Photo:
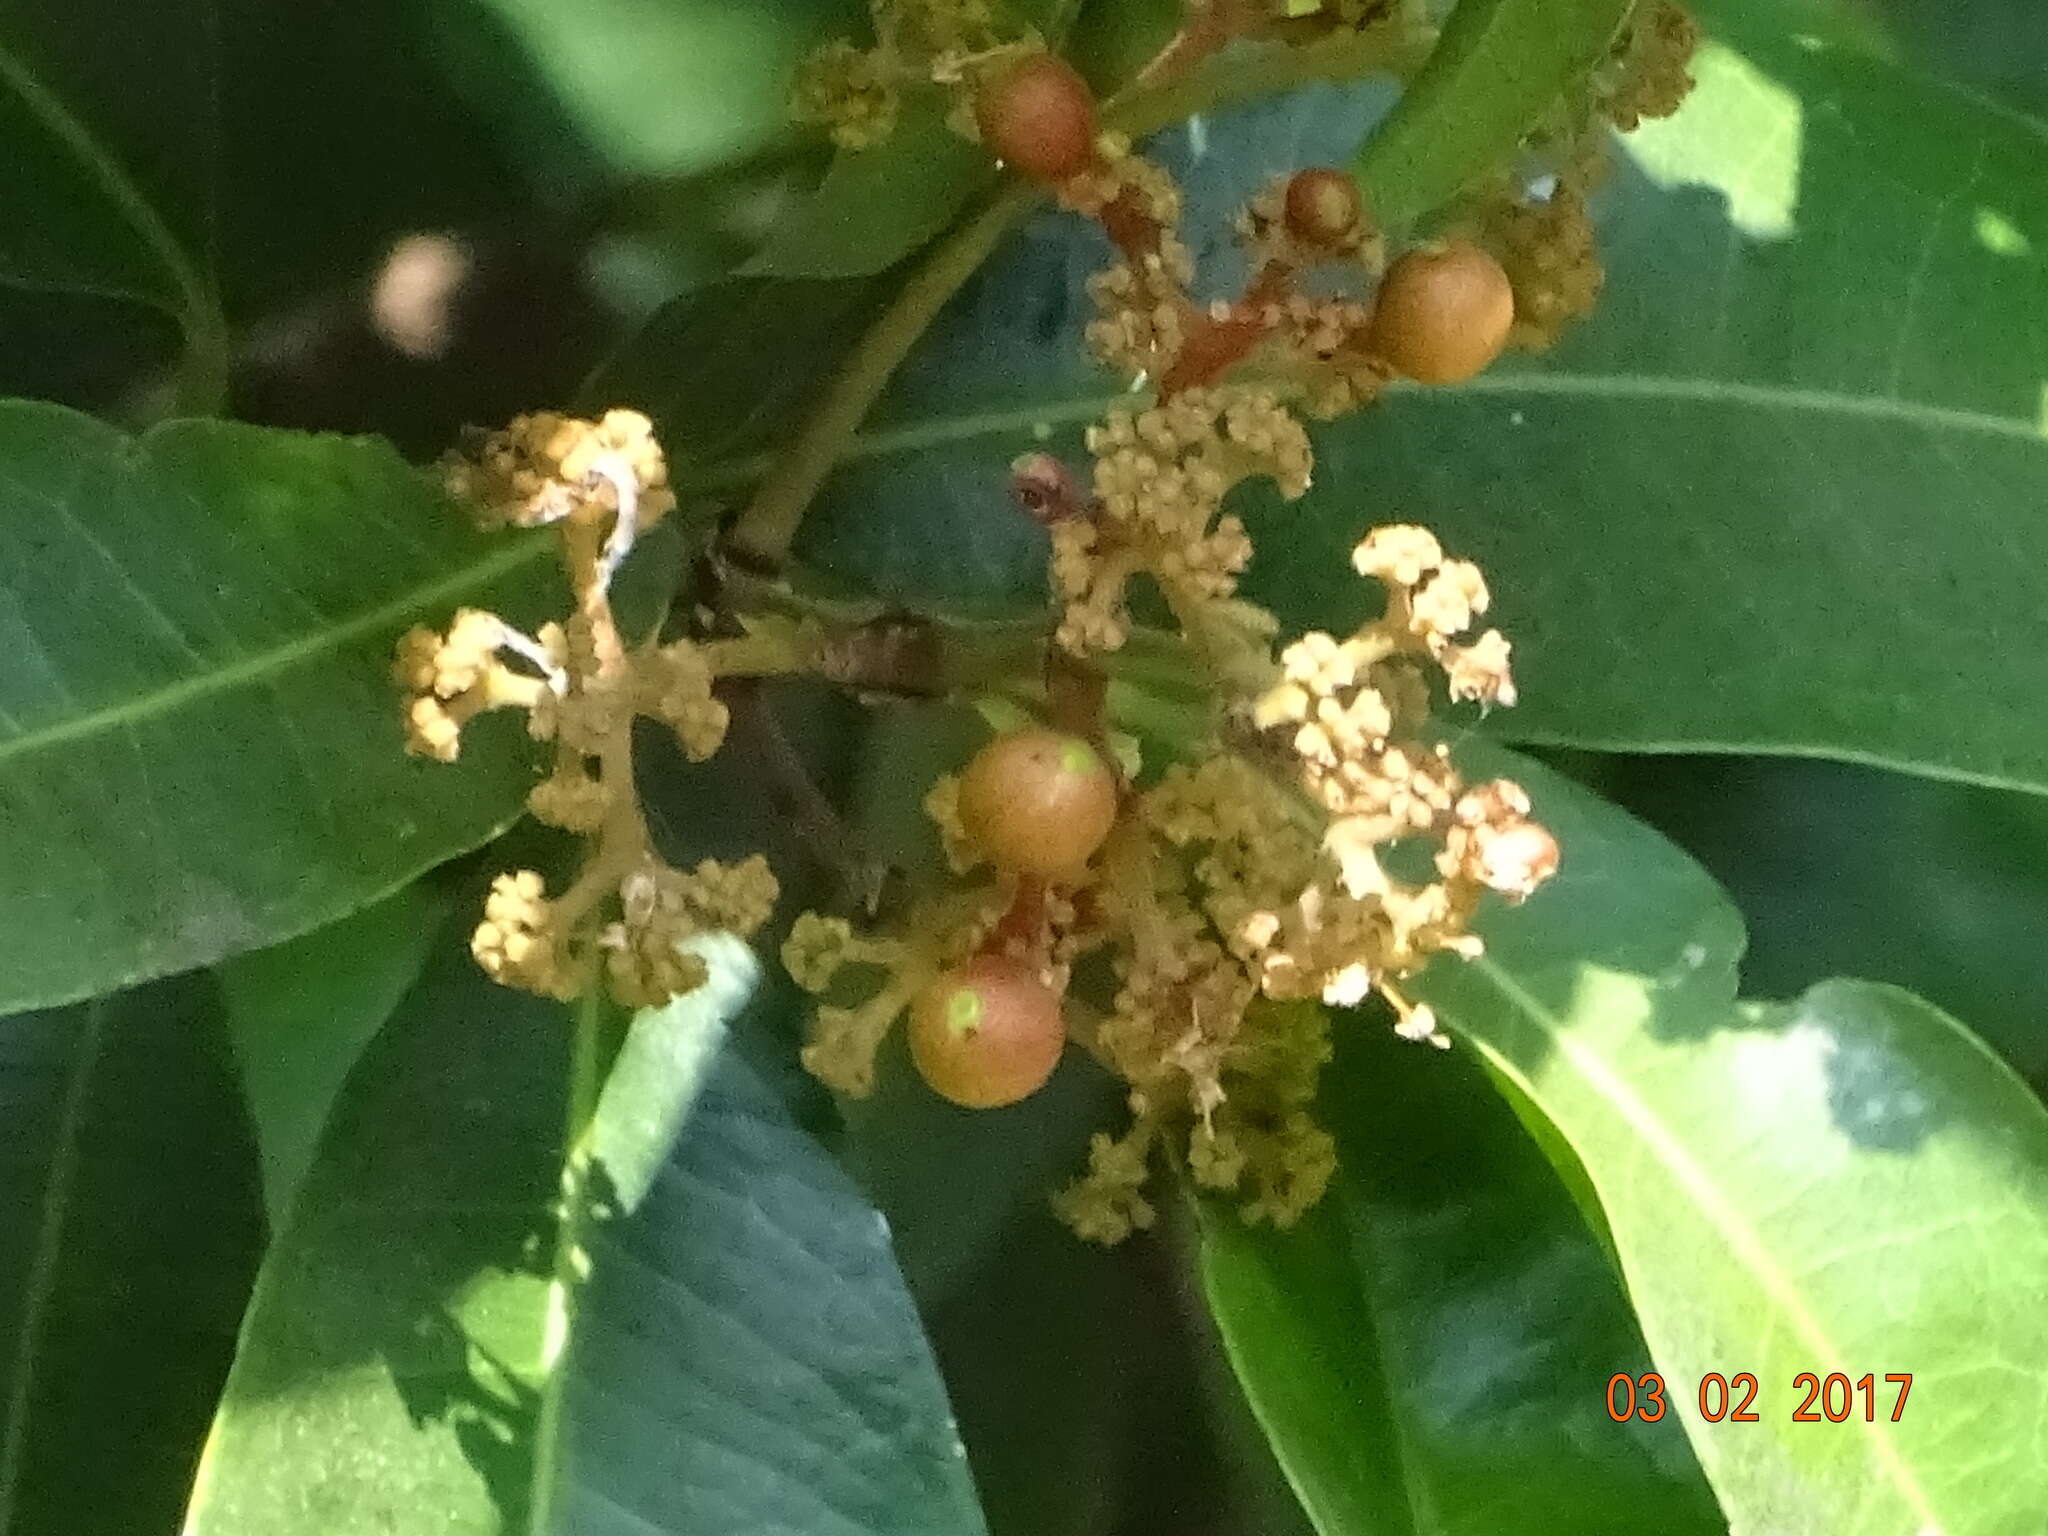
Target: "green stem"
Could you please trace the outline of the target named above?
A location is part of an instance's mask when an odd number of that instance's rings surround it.
[[[976,214],[942,240],[909,277],[895,299],[862,338],[787,452],[777,459],[732,530],[730,548],[745,561],[763,570],[779,569],[787,558],[805,511],[901,363],[950,298],[982,264],[1008,230],[1040,201],[1042,189],[1013,179]],[[1238,61],[1211,61],[1182,80],[1114,99],[1104,108],[1104,128],[1140,137],[1185,117],[1317,80],[1350,78],[1376,67],[1406,68],[1427,45],[1404,28],[1373,28]]]
[[[780,568],[787,556],[802,516],[843,449],[905,357],[950,298],[980,266],[1015,221],[1034,202],[1034,188],[1014,183],[999,193],[979,213],[953,232],[916,268],[888,308],[861,338],[795,441],[763,481],[732,532],[731,548],[746,561],[764,569]]]
[[[227,397],[231,356],[228,328],[214,284],[201,272],[148,198],[84,123],[12,53],[0,47],[0,81],[17,96],[30,114],[75,160],[162,268],[177,294],[178,306],[173,312],[183,328],[186,350],[178,374],[176,408],[184,414],[213,414]],[[133,295],[153,304],[151,295]]]
[[[539,1406],[536,1419],[527,1529],[529,1536],[546,1536],[553,1531],[563,1466],[565,1387],[577,1293],[588,1272],[590,1129],[602,1087],[605,1001],[602,980],[593,980],[574,1005],[559,1216],[544,1338]]]

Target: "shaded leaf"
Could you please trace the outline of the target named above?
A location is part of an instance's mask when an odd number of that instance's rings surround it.
[[[1489,915],[1483,959],[1431,968],[1418,987],[1453,1030],[1511,1078],[1559,1129],[1599,1197],[1644,1334],[1701,1462],[1735,1530],[1823,1529],[1836,1536],[1935,1530],[1958,1536],[2020,1530],[2048,1504],[2048,1474],[2038,1458],[2048,1325],[2032,1301],[2048,1251],[2048,1115],[2020,1081],[1960,1025],[1907,993],[1870,983],[1829,981],[1784,1006],[1735,1002],[1742,926],[1713,882],[1672,845],[1587,792],[1527,761],[1502,762],[1473,751],[1475,768],[1504,768],[1525,785],[1565,850],[1563,873],[1524,907]],[[1881,1411],[1840,1424],[1794,1422],[1798,1372],[1878,1377]],[[1704,1420],[1696,1385],[1707,1371],[1758,1378],[1757,1424]],[[1914,1393],[1896,1424],[1885,1373],[1912,1372]]]
[[[1202,1203],[1202,1267],[1207,1294],[1241,1382],[1300,1498],[1325,1536],[1388,1532],[1449,1536],[1709,1533],[1724,1530],[1710,1493],[1675,1424],[1615,1426],[1603,1405],[1609,1375],[1651,1369],[1625,1293],[1557,1178],[1473,1064],[1396,1041],[1377,1017],[1340,1018],[1338,1058],[1325,1075],[1319,1114],[1338,1139],[1339,1173],[1326,1199],[1291,1231],[1248,1226],[1225,1204]]]
[[[788,1060],[757,1052],[742,1035],[718,1062],[692,1115],[686,1137],[632,1220],[603,1228],[591,1248],[598,1273],[582,1310],[568,1392],[572,1472],[558,1529],[584,1536],[747,1529],[913,1536],[972,1536],[984,1530],[961,1444],[917,1317],[894,1262],[887,1225],[812,1136],[795,1122],[784,1099]]]
[[[217,970],[225,1022],[261,1160],[265,1203],[272,1230],[283,1231],[300,1184],[311,1165],[330,1110],[360,1054],[416,982],[446,916],[446,900],[417,882],[395,895],[303,938],[233,959]]]
[[[85,7],[9,6],[0,21],[0,192],[15,214],[0,231],[0,281],[116,294],[154,303],[182,317],[209,308],[216,149],[217,15],[214,0],[168,0],[139,9],[90,1]]]
[[[680,482],[715,492],[747,483],[762,467],[755,457],[779,439],[828,382],[831,368],[887,300],[888,284],[881,279],[791,281],[740,277],[717,283],[665,305],[578,392],[586,410],[627,404],[654,418]]]
[[[973,1530],[936,1512],[971,1508],[939,1394],[878,1224],[735,1046],[703,1077],[649,1065],[688,1059],[746,1002],[758,971],[746,947],[719,935],[706,941],[714,983],[666,1011],[639,1015],[600,1097],[596,1075],[603,1020],[490,986],[448,930],[429,969],[351,1076],[289,1227],[267,1259],[189,1515],[194,1536],[309,1528],[325,1532],[694,1531],[743,1509],[824,1510],[875,1521],[874,1499],[904,1518],[845,1529]],[[565,1133],[579,1103],[596,1111],[569,1159]],[[695,1114],[657,1175],[647,1174],[694,1102]]]
[[[1427,62],[1361,149],[1355,169],[1374,217],[1385,228],[1400,231],[1509,159],[1529,133],[1606,54],[1633,0],[1459,0]]]
[[[920,98],[907,104],[890,138],[872,148],[837,153],[821,184],[771,232],[765,245],[739,270],[747,276],[798,278],[860,277],[885,270],[947,226],[976,190],[994,180],[995,168],[986,150],[949,128],[941,102]]]
[[[2038,1001],[2048,995],[2048,802],[2037,797],[1913,778],[1856,765],[1784,760],[1668,757],[1608,760],[1619,772],[1604,792],[1678,842],[1716,876],[1751,922],[1743,976],[1750,992],[1788,997],[1829,976],[1854,975],[1901,986],[1962,1019],[2039,1088],[2048,1082],[2048,1033]]]
[[[0,1399],[0,1531],[110,1536],[174,1530],[260,1252],[263,1221],[253,1155],[218,1038],[215,999],[206,980],[185,978],[71,1008],[0,1020]]]
[[[583,137],[623,176],[689,175],[764,149],[787,131],[790,89],[797,60],[812,40],[847,24],[858,10],[843,0],[782,0],[773,4],[735,5],[717,0],[478,0],[512,32]]]
[[[412,622],[443,627],[459,605],[489,606],[526,625],[567,606],[548,537],[478,537],[428,479],[380,444],[203,422],[168,423],[135,440],[63,408],[4,401],[0,410],[0,822],[10,853],[0,864],[0,1007],[57,1003],[268,945],[335,920],[487,837],[515,816],[529,782],[530,749],[516,720],[496,717],[468,732],[460,766],[426,765],[403,757],[388,663],[394,638]],[[659,540],[627,569],[658,590],[674,563]]]

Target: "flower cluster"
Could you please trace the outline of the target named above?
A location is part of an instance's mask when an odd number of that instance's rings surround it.
[[[1309,489],[1312,460],[1307,434],[1286,403],[1290,393],[1320,414],[1335,414],[1375,395],[1389,372],[1370,349],[1371,307],[1356,297],[1307,295],[1298,280],[1313,267],[1335,265],[1370,279],[1383,267],[1384,249],[1348,177],[1328,171],[1278,178],[1254,199],[1238,221],[1254,272],[1239,299],[1201,307],[1192,299],[1193,259],[1177,232],[1181,197],[1170,176],[1114,136],[1104,136],[1093,165],[1057,188],[1062,204],[1101,222],[1117,253],[1111,265],[1088,281],[1097,316],[1086,331],[1089,346],[1105,364],[1158,382],[1158,403],[1141,410],[1117,409],[1087,435],[1093,466],[1093,497],[1066,500],[1051,517],[1053,595],[1060,609],[1057,641],[1074,655],[1115,651],[1130,632],[1127,599],[1134,578],[1147,577],[1161,592],[1181,627],[1230,680],[1248,653],[1262,655],[1273,629],[1266,617],[1233,597],[1252,550],[1241,520],[1222,510],[1229,494],[1249,477],[1264,476],[1290,501]],[[1255,361],[1269,383],[1241,385],[1223,381],[1229,371]]]
[[[1440,952],[1471,956],[1481,945],[1469,926],[1486,891],[1520,901],[1556,870],[1558,849],[1510,782],[1465,787],[1445,748],[1428,740],[1430,669],[1467,697],[1511,701],[1506,642],[1495,632],[1460,643],[1487,598],[1475,567],[1445,559],[1422,529],[1379,529],[1359,547],[1355,564],[1387,587],[1386,612],[1344,640],[1313,632],[1282,651],[1279,678],[1249,705],[1249,733],[1203,759],[1173,766],[1138,799],[1133,834],[1105,851],[1099,907],[1129,939],[1112,956],[1120,989],[1095,1038],[1104,1056],[1132,1085],[1133,1124],[1122,1138],[1097,1140],[1087,1176],[1062,1197],[1062,1209],[1084,1234],[1109,1239],[1151,1218],[1130,1171],[1163,1129],[1186,1126],[1188,1168],[1205,1187],[1243,1190],[1247,1217],[1289,1221],[1317,1199],[1332,1167],[1329,1140],[1309,1115],[1317,1071],[1329,1045],[1320,1004],[1351,1009],[1378,995],[1406,1037],[1445,1043],[1429,1010],[1408,1000],[1400,984]],[[1385,866],[1386,849],[1435,843],[1434,879],[1405,882]]]
[[[1291,1223],[1320,1197],[1334,1168],[1334,1144],[1313,1113],[1336,1010],[1376,1009],[1407,1039],[1449,1044],[1412,978],[1440,957],[1474,957],[1486,903],[1526,901],[1557,871],[1560,849],[1513,782],[1467,783],[1443,740],[1442,709],[1515,703],[1508,640],[1482,623],[1492,598],[1481,572],[1412,524],[1376,527],[1354,549],[1353,568],[1384,594],[1377,616],[1346,635],[1314,631],[1279,645],[1277,619],[1239,594],[1253,543],[1230,498],[1256,478],[1293,502],[1310,491],[1314,462],[1306,424],[1370,404],[1396,375],[1438,385],[1472,377],[1511,343],[1544,346],[1597,297],[1602,275],[1586,207],[1611,127],[1672,110],[1684,93],[1695,28],[1669,0],[1640,0],[1603,67],[1526,145],[1527,156],[1454,210],[1448,237],[1391,254],[1351,176],[1316,167],[1272,180],[1237,219],[1248,276],[1236,297],[1201,303],[1174,179],[1100,124],[1087,82],[986,0],[872,0],[873,45],[828,44],[804,66],[800,102],[848,148],[887,136],[909,91],[938,89],[962,131],[1109,237],[1112,263],[1091,278],[1090,350],[1150,392],[1089,429],[1085,475],[1040,451],[1011,465],[1012,491],[1049,534],[1050,625],[1024,637],[1042,694],[1006,660],[999,709],[1033,711],[924,796],[947,870],[881,920],[802,913],[781,946],[788,974],[818,1001],[804,1065],[840,1093],[871,1091],[878,1048],[901,1019],[919,1072],[954,1103],[995,1108],[1037,1090],[1073,1041],[1122,1081],[1129,1123],[1092,1137],[1086,1169],[1054,1202],[1077,1233],[1107,1244],[1154,1222],[1148,1171],[1165,1155],[1254,1220]],[[633,722],[661,722],[694,760],[717,752],[729,726],[720,678],[801,670],[859,690],[848,644],[809,621],[711,615],[701,636],[627,644],[611,611],[610,583],[640,532],[675,506],[663,457],[645,417],[617,410],[594,422],[541,413],[474,440],[447,477],[486,525],[558,530],[575,605],[531,635],[481,610],[405,636],[396,661],[410,751],[447,763],[478,714],[517,708],[554,762],[527,802],[536,818],[588,840],[582,869],[559,896],[531,869],[498,878],[471,943],[480,965],[503,983],[562,998],[602,983],[625,1006],[650,1006],[705,983],[699,935],[763,930],[779,894],[764,860],[672,867],[653,849],[633,780]],[[1215,0],[1198,4],[1139,83],[1151,85],[1238,37],[1421,26],[1414,7]],[[1163,664],[1184,697],[1149,719],[1169,761],[1142,763],[1112,707],[1157,682]],[[924,657],[937,628],[859,625],[862,646]],[[1165,631],[1141,626],[1146,603],[1164,604]]]
[[[1244,625],[1244,611],[1228,604],[1252,550],[1241,520],[1221,511],[1227,494],[1251,475],[1270,476],[1283,496],[1297,499],[1308,487],[1311,458],[1306,433],[1271,391],[1193,389],[1142,411],[1113,411],[1086,439],[1094,458],[1094,497],[1087,516],[1065,517],[1052,525],[1051,580],[1061,611],[1057,640],[1075,654],[1119,649],[1128,634],[1127,589],[1134,575],[1149,575],[1189,632]]]
[[[1069,1033],[1126,1082],[1132,1122],[1121,1135],[1095,1137],[1086,1174],[1057,1198],[1059,1212],[1084,1237],[1111,1243],[1154,1219],[1143,1189],[1156,1150],[1171,1143],[1201,1186],[1237,1193],[1247,1218],[1290,1222],[1318,1198],[1333,1166],[1331,1142],[1311,1113],[1317,1076],[1330,1051],[1328,1007],[1355,1008],[1377,996],[1407,1037],[1444,1043],[1430,1010],[1409,1000],[1402,983],[1438,954],[1475,955],[1481,943],[1470,927],[1486,893],[1519,902],[1556,870],[1558,849],[1513,783],[1466,784],[1430,728],[1432,693],[1497,705],[1513,702],[1507,643],[1496,630],[1470,633],[1490,602],[1483,578],[1418,527],[1376,529],[1357,549],[1354,565],[1385,589],[1384,612],[1346,638],[1312,632],[1267,658],[1260,686],[1234,695],[1214,739],[1200,740],[1148,784],[1125,782],[1115,821],[1087,866],[1055,878],[1021,871],[963,818],[960,781],[942,778],[926,800],[955,873],[977,875],[927,896],[889,933],[864,936],[842,919],[805,915],[783,950],[791,975],[822,998],[805,1064],[840,1092],[868,1092],[879,1043],[929,986],[976,956],[1011,961],[1068,1002]],[[1434,864],[1390,869],[1388,849],[1433,849]],[[1069,994],[1077,973],[1096,977],[1096,1006]]]
[[[536,819],[588,839],[587,859],[569,887],[552,899],[537,871],[510,872],[494,881],[470,947],[482,969],[506,985],[566,1000],[602,976],[615,1000],[628,1007],[652,1006],[703,984],[706,972],[690,941],[712,929],[752,936],[766,923],[778,895],[774,876],[759,856],[728,867],[708,860],[685,872],[668,865],[653,848],[635,789],[631,734],[636,717],[667,724],[693,761],[713,755],[726,735],[727,712],[712,686],[719,676],[789,670],[803,660],[812,638],[794,624],[762,622],[733,637],[626,645],[611,607],[610,582],[640,532],[673,508],[665,461],[645,416],[614,410],[595,422],[546,413],[521,417],[501,432],[481,434],[444,468],[448,485],[486,527],[555,525],[575,602],[573,612],[529,635],[492,613],[463,609],[443,634],[418,626],[401,638],[392,675],[403,693],[407,751],[445,763],[457,760],[463,727],[480,712],[506,707],[523,711],[530,737],[553,746],[552,771],[530,791],[527,806]]]
[[[1117,134],[1101,134],[1078,166],[1042,178],[1061,205],[1100,223],[1116,254],[1088,286],[1097,311],[1086,340],[1099,359],[1154,386],[1150,404],[1114,409],[1086,435],[1093,468],[1086,482],[1043,452],[1011,466],[1018,501],[1048,529],[1055,625],[1047,660],[1047,713],[1069,742],[1040,754],[1117,761],[1113,814],[1079,863],[1037,867],[1034,853],[1073,823],[990,825],[1079,792],[1047,766],[1009,788],[1015,811],[989,811],[967,792],[988,763],[1033,760],[1025,743],[1002,737],[925,800],[953,877],[880,933],[807,913],[784,946],[790,974],[821,999],[805,1064],[842,1093],[869,1091],[877,1048],[898,1019],[909,1015],[914,1059],[942,1061],[954,1089],[976,1043],[944,1022],[1013,1000],[1014,1036],[1063,999],[1066,1031],[1126,1084],[1130,1124],[1093,1138],[1087,1171],[1055,1201],[1082,1236],[1111,1243],[1155,1219],[1143,1189],[1157,1153],[1169,1148],[1202,1187],[1235,1193],[1247,1218],[1291,1222],[1319,1197],[1333,1168],[1333,1145],[1312,1114],[1334,1008],[1385,1007],[1404,1037],[1448,1043],[1405,983],[1436,956],[1478,953],[1472,923],[1486,896],[1522,901],[1556,870],[1558,849],[1513,783],[1466,785],[1432,724],[1432,702],[1513,704],[1508,644],[1497,630],[1474,631],[1491,600],[1481,573],[1416,526],[1380,527],[1355,550],[1355,568],[1385,590],[1383,612],[1349,636],[1308,633],[1274,655],[1277,621],[1237,594],[1253,546],[1227,499],[1256,476],[1292,501],[1310,489],[1313,450],[1296,408],[1327,418],[1373,400],[1397,368],[1419,379],[1461,378],[1499,353],[1512,324],[1510,276],[1479,249],[1459,247],[1440,280],[1444,246],[1421,247],[1393,265],[1351,178],[1327,169],[1275,179],[1238,220],[1251,275],[1237,299],[1197,304],[1178,187]],[[1134,589],[1156,591],[1220,708],[1192,712],[1176,761],[1147,776],[1117,752],[1102,679],[1135,634]],[[1582,264],[1564,199],[1516,246],[1541,324],[1566,302]],[[1400,276],[1406,296],[1441,280],[1450,298],[1406,305],[1397,331],[1382,331],[1376,301]],[[1007,1035],[987,1052],[992,1076],[1025,1051]],[[979,1101],[997,1104],[1043,1080],[1028,1075]]]

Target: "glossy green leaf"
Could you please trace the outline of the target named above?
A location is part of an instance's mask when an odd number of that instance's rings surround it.
[[[744,1510],[795,1528],[960,1533],[979,1529],[939,1390],[878,1220],[790,1115],[771,1069],[729,1046],[707,1076],[694,1069],[751,992],[759,967],[737,940],[707,940],[713,985],[668,1009],[638,1016],[600,1095],[595,1072],[603,1021],[490,986],[461,948],[457,923],[440,937],[436,959],[351,1076],[288,1228],[267,1258],[186,1527],[196,1536],[306,1529],[325,1533],[696,1532]],[[570,1158],[564,1148],[576,1101],[595,1109]]]
[[[996,180],[996,165],[986,148],[949,125],[957,99],[951,91],[906,92],[891,134],[877,145],[837,152],[820,185],[794,205],[740,271],[747,276],[795,278],[865,277],[886,270],[950,225],[975,193]],[[1031,26],[1039,37],[1057,47],[1062,41],[1080,0],[1012,0],[999,10],[1004,22]]]
[[[1515,1082],[1563,1134],[1604,1208],[1631,1298],[1675,1409],[1735,1530],[1813,1529],[1846,1536],[1932,1531],[1973,1536],[2024,1531],[2048,1504],[2048,1469],[2040,1460],[2048,1323],[2035,1301],[2048,1252],[2048,1113],[2019,1080],[1961,1025],[1907,993],[1866,982],[1825,982],[1791,1004],[1738,1004],[1734,991],[1742,925],[1714,883],[1678,850],[1613,807],[1536,765],[1475,752],[1472,767],[1516,776],[1565,850],[1562,874],[1524,907],[1487,916],[1482,960],[1433,966],[1419,987],[1454,1032]],[[1860,1394],[1848,1422],[1797,1422],[1799,1372],[1876,1378],[1876,1421],[1866,1423]],[[1707,1422],[1698,1383],[1708,1372],[1756,1377],[1758,1423]],[[1896,1423],[1887,1373],[1911,1373],[1912,1391]]]
[[[264,1222],[253,1154],[218,1037],[216,1000],[204,978],[184,978],[72,1008],[0,1019],[0,1488],[0,1530],[11,1536],[122,1536],[175,1529],[261,1248]]]
[[[1339,1173],[1325,1201],[1291,1231],[1246,1226],[1226,1203],[1203,1204],[1202,1272],[1207,1295],[1239,1378],[1301,1500],[1325,1536],[1495,1536],[1634,1536],[1643,1530],[1708,1536],[1725,1528],[1675,1423],[1616,1426],[1603,1405],[1609,1375],[1651,1369],[1624,1290],[1555,1175],[1473,1063],[1398,1042],[1378,1019],[1340,1018],[1338,1059],[1327,1069],[1318,1113],[1338,1138]]]
[[[0,882],[0,1008],[59,1003],[275,943],[339,918],[489,836],[519,811],[532,754],[515,719],[490,718],[468,732],[460,765],[428,765],[404,757],[388,664],[394,639],[413,622],[443,626],[458,606],[488,606],[529,627],[567,605],[548,537],[476,536],[429,479],[379,443],[201,422],[168,423],[135,440],[60,407],[0,402],[0,825],[11,829]],[[663,557],[657,540],[635,578],[663,586]]]
[[[479,0],[509,30],[585,140],[623,176],[687,175],[738,160],[771,144],[789,131],[788,99],[798,59],[814,40],[849,26],[859,9],[845,0],[782,0],[778,3],[738,5],[715,0]]]
[[[925,1338],[891,1252],[887,1225],[788,1107],[793,1057],[740,1035],[709,1077],[683,1143],[632,1220],[602,1228],[591,1248],[597,1272],[581,1317],[568,1390],[570,1476],[558,1529],[576,1536],[637,1536],[651,1529],[686,1535],[730,1526],[899,1536],[977,1536],[985,1530],[959,1438]]]
[[[447,901],[424,884],[415,883],[383,901],[293,942],[237,957],[217,970],[225,1021],[261,1161],[266,1209],[273,1230],[284,1230],[298,1189],[313,1160],[328,1114],[357,1058],[416,982],[447,914]]]
[[[837,153],[823,181],[771,233],[765,245],[740,270],[747,276],[798,278],[860,277],[885,270],[948,225],[976,189],[994,180],[995,167],[985,148],[963,137],[947,124],[945,102],[920,98],[907,104],[890,138],[875,147]]]
[[[2048,788],[2048,731],[2039,712],[2008,707],[2031,687],[2031,658],[2048,639],[2029,574],[2048,559],[2048,531],[2036,513],[2048,486],[2039,358],[2018,339],[2048,324],[2047,138],[2038,126],[1849,52],[1731,23],[1769,8],[1718,3],[1709,12],[1727,30],[1697,61],[1698,92],[1678,117],[1635,134],[1605,222],[1608,283],[1599,313],[1539,367],[1497,371],[1458,391],[1409,393],[1323,439],[1322,484],[1298,537],[1266,550],[1257,581],[1296,618],[1346,616],[1362,601],[1341,560],[1359,525],[1391,508],[1425,521],[1484,564],[1501,598],[1495,616],[1517,643],[1524,707],[1505,728],[1530,739],[1657,750],[1718,748],[1833,755],[1996,784]]]
[[[1460,0],[1429,59],[1361,150],[1355,170],[1374,216],[1385,227],[1400,231],[1509,159],[1529,132],[1605,57],[1633,0]]]

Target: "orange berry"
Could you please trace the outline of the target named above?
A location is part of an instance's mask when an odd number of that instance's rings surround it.
[[[909,1043],[914,1065],[933,1090],[953,1103],[972,1108],[994,1108],[1018,1102],[1045,1084],[1058,1064],[1066,1040],[1059,999],[1030,968],[1010,960],[983,955],[933,981],[916,999],[910,1014]]]
[[[1304,245],[1329,248],[1340,247],[1357,232],[1363,215],[1363,197],[1355,180],[1344,172],[1330,168],[1311,168],[1295,173],[1286,184],[1283,203],[1285,229]]]
[[[1107,836],[1117,815],[1117,783],[1098,753],[1083,739],[1048,729],[1030,727],[995,738],[970,761],[959,782],[958,807],[961,826],[972,843],[1000,870],[1058,880],[1075,879]]]
[[[1027,177],[1043,183],[1058,183],[1078,174],[1092,164],[1097,127],[1093,95],[1083,77],[1063,59],[1049,52],[1029,56],[983,85],[976,100],[976,118],[984,142],[994,154]]]
[[[1472,378],[1495,360],[1503,350],[1515,314],[1513,291],[1506,273],[1491,255],[1470,244],[1454,243],[1413,249],[1393,263],[1380,287],[1371,333],[1373,349],[1400,373],[1425,384],[1446,384]]]

